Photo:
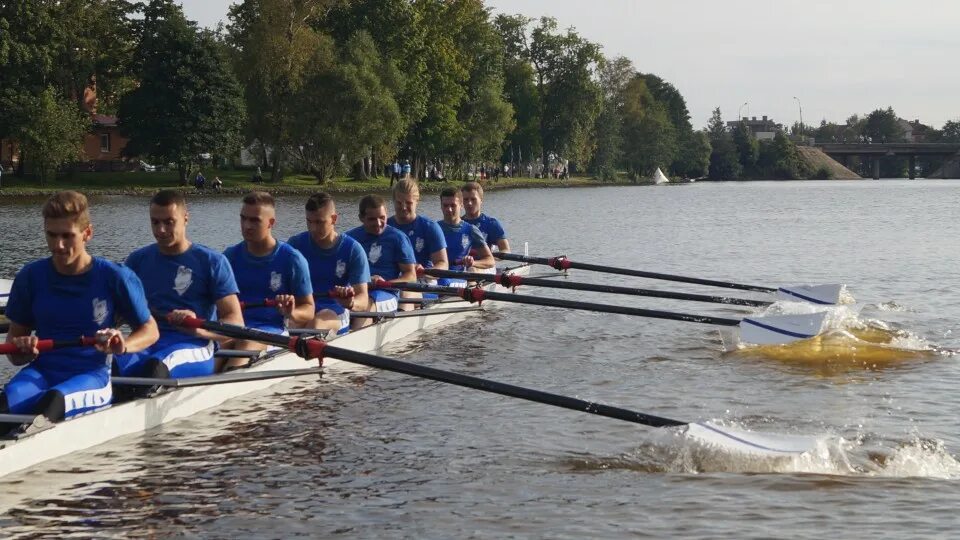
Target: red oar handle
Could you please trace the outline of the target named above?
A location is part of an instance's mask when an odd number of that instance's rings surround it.
[[[83,336],[76,340],[67,340],[57,341],[46,339],[38,341],[36,347],[40,352],[45,352],[56,349],[68,347],[85,346],[95,346],[98,342],[99,338],[95,337],[89,337]],[[11,343],[0,344],[0,354],[16,354],[21,353],[20,349]],[[111,340],[112,344],[118,342],[120,339],[115,337]]]

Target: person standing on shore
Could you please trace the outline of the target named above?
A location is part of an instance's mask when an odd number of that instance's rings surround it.
[[[85,247],[93,235],[87,200],[83,193],[63,191],[49,198],[41,210],[50,257],[27,264],[17,274],[12,286],[5,314],[10,321],[6,342],[16,345],[20,353],[7,355],[15,366],[24,366],[5,386],[0,402],[0,411],[18,414],[41,414],[54,422],[110,404],[113,400],[109,356],[126,352],[135,353],[153,344],[158,338],[158,327],[149,310],[141,282],[129,269],[88,253]],[[94,347],[66,347],[42,353],[37,349],[37,342],[42,339],[76,341],[80,336],[97,337]],[[120,318],[134,330],[126,337],[117,328]]]
[[[461,189],[464,213],[463,220],[477,227],[483,235],[488,246],[492,247],[496,246],[499,252],[510,252],[510,246],[509,241],[503,228],[497,219],[482,213],[483,197],[483,188],[478,182],[466,182]]]

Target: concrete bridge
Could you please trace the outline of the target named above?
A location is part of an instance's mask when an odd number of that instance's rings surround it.
[[[879,179],[880,156],[905,156],[909,158],[909,175],[911,179],[915,178],[916,156],[940,156],[948,159],[953,156],[960,156],[960,143],[815,143],[815,146],[831,157],[846,165],[848,156],[858,156],[873,160],[873,179]]]

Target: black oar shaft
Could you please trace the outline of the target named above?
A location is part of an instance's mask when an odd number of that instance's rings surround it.
[[[216,322],[189,318],[184,324],[193,327],[198,327],[230,337],[235,337],[280,345],[293,349],[299,354],[306,353],[312,357],[331,357],[371,367],[474,389],[587,413],[655,427],[681,426],[688,423],[621,408],[466,375],[423,366],[389,358],[331,346],[320,340],[306,340],[299,338],[288,338],[277,334]]]
[[[730,282],[713,280],[684,276],[613,267],[603,265],[575,262],[562,257],[554,258],[532,257],[509,253],[502,253],[496,252],[495,257],[505,260],[525,262],[550,266],[559,269],[576,269],[623,275],[652,279],[687,283],[741,290],[764,292],[777,292],[776,288]]]
[[[490,380],[401,361],[384,357],[326,345],[323,352],[328,356],[376,368],[455,385],[573,410],[626,421],[656,427],[683,426],[687,423],[622,408]]]
[[[423,272],[436,277],[460,278],[472,281],[489,282],[496,282],[506,287],[524,285],[538,287],[597,292],[659,298],[755,307],[763,307],[768,306],[773,302],[738,298],[667,291],[578,282],[563,281],[506,274],[465,273],[438,269],[428,269]]]
[[[553,307],[663,319],[723,326],[739,326],[741,320],[725,318],[621,306],[583,302],[488,291],[481,289],[462,289],[451,287],[436,287],[415,283],[396,283],[392,282],[384,287],[423,292],[429,292],[460,296],[467,300],[479,301],[484,299],[549,307]]]

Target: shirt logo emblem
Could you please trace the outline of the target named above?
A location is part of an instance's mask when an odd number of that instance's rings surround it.
[[[92,302],[93,312],[93,319],[98,326],[102,326],[106,321],[108,312],[106,299],[94,298]]]
[[[465,235],[461,235],[461,244],[463,248],[467,248],[470,244],[470,241],[469,236],[464,234]]]
[[[372,243],[368,256],[370,264],[374,264],[378,262],[382,255],[382,246],[378,243]]]
[[[337,278],[343,278],[346,272],[346,263],[342,260],[338,260],[336,266],[335,273]]]
[[[174,283],[174,289],[181,297],[192,284],[192,271],[190,268],[181,265],[178,268]]]
[[[418,238],[417,237],[415,244],[415,248],[417,252],[422,252],[424,247],[424,240],[422,237]]]
[[[282,283],[282,279],[280,273],[273,271],[270,276],[270,282],[269,286],[272,292],[277,292],[281,287]]]

